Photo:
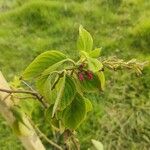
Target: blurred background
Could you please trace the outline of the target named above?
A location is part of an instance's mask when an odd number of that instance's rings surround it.
[[[102,57],[116,56],[125,60],[135,58],[141,61],[150,60],[150,0],[0,0],[0,69],[3,73],[8,81],[12,81],[15,75],[19,76],[25,68],[36,56],[45,51],[50,50],[59,50],[64,52],[74,58],[76,55],[76,42],[78,34],[78,28],[81,23],[93,36],[95,47],[102,47]],[[138,77],[133,73],[126,70],[117,72],[105,70],[107,83],[106,89],[100,96],[94,95],[88,95],[93,99],[94,112],[90,112],[86,120],[78,131],[78,135],[81,143],[81,150],[86,150],[91,147],[91,139],[96,139],[100,141],[104,144],[105,150],[150,150],[150,67],[146,67],[143,71],[143,75]],[[24,148],[13,134],[11,130],[0,115],[0,150],[20,150]],[[43,118],[40,112],[36,114],[34,108],[31,113],[35,113],[34,119],[39,125]],[[50,131],[46,124],[44,128],[42,125],[42,129],[51,139],[51,129]],[[48,150],[52,149],[47,143],[46,145]]]

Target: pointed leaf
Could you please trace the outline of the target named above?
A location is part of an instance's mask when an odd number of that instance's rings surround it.
[[[54,71],[56,71],[61,65],[61,70],[63,68],[62,65],[63,64],[69,60],[70,59],[65,59],[63,60],[58,62],[47,68],[42,74],[43,76],[44,74],[44,76],[49,74]]]
[[[94,58],[89,57],[87,58],[88,64],[88,69],[94,73],[97,72],[102,69],[103,66],[101,62]]]
[[[23,74],[23,78],[27,80],[38,76],[46,69],[50,66],[55,64],[56,63],[65,59],[66,59],[66,57],[63,53],[56,51],[49,51],[45,52],[36,57],[34,61],[33,59],[33,61],[25,70]]]
[[[83,51],[81,50],[86,51],[88,52],[92,50],[93,44],[93,40],[89,32],[85,30],[81,25],[79,28],[79,37],[77,42],[77,46],[78,50]]]
[[[72,103],[64,110],[63,115],[63,122],[65,127],[69,129],[76,129],[81,123],[84,119],[86,114],[86,107],[84,98],[81,95],[77,94],[76,95]]]
[[[101,52],[101,48],[96,48],[96,49],[90,52],[89,55],[90,57],[94,58],[98,58],[99,57]]]

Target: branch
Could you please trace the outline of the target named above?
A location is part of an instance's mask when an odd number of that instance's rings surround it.
[[[32,125],[37,131],[40,135],[42,137],[50,144],[54,147],[58,149],[59,150],[63,150],[63,148],[48,138],[40,129],[36,126],[35,125],[31,119],[29,117],[29,120]]]
[[[12,90],[2,89],[0,88],[1,93],[2,92],[9,93],[9,94],[16,93],[29,94],[35,96],[42,105],[46,108],[47,108],[47,105],[42,101],[43,97],[41,96],[36,92],[31,91],[19,90]]]

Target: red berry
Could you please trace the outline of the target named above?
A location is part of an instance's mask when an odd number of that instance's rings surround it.
[[[83,81],[84,79],[84,77],[82,73],[80,73],[82,72],[78,73],[78,77],[80,81]]]

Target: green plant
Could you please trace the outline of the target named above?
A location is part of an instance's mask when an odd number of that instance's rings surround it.
[[[66,55],[58,51],[53,50],[45,52],[41,54],[37,57],[33,61],[25,70],[22,75],[20,79],[15,81],[14,86],[20,86],[20,81],[26,84],[30,88],[30,92],[23,89],[16,90],[10,90],[0,89],[1,91],[6,92],[11,94],[14,93],[17,95],[20,94],[30,94],[35,98],[42,104],[44,113],[45,120],[51,125],[56,132],[63,135],[65,146],[67,149],[80,149],[80,145],[75,135],[76,130],[85,119],[88,112],[92,110],[92,106],[91,99],[89,100],[85,93],[98,93],[104,90],[105,86],[105,80],[104,69],[107,68],[115,70],[125,68],[137,71],[138,76],[141,72],[145,63],[140,63],[133,59],[127,62],[121,59],[113,58],[109,58],[105,59],[101,57],[101,48],[97,48],[93,50],[93,40],[89,32],[88,32],[80,25],[79,32],[79,37],[77,43],[78,56],[76,61],[70,58]],[[26,125],[23,120],[21,111],[24,110],[21,106],[16,105],[15,107],[11,109],[13,113],[17,118],[17,122],[15,122],[14,129],[17,134],[19,134],[20,123]],[[32,123],[33,125],[42,136],[48,141],[46,136]],[[26,81],[32,82],[36,90],[26,83]],[[30,114],[29,116],[32,117],[28,109],[25,114]],[[49,142],[54,146],[56,145]]]

